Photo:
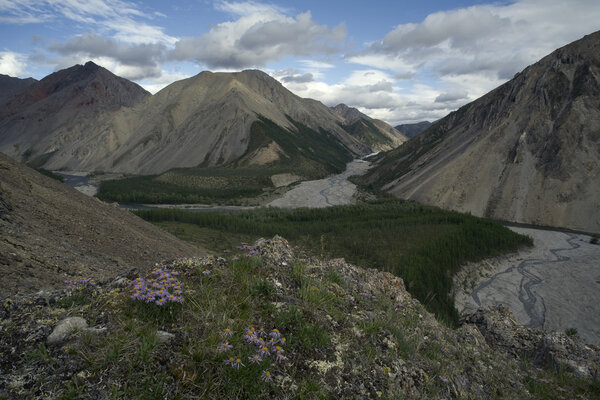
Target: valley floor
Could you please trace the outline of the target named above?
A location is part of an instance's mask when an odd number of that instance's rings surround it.
[[[356,190],[356,185],[348,181],[348,177],[364,174],[370,166],[369,162],[362,160],[354,160],[348,164],[346,169],[343,173],[324,179],[302,182],[298,186],[287,192],[280,198],[273,201],[267,204],[269,206],[285,208],[293,208],[306,207],[315,208],[339,205],[351,204]]]
[[[484,261],[478,265],[469,265],[454,278],[455,287],[461,287],[455,295],[455,304],[461,314],[469,313],[481,306],[491,306],[501,304],[508,306],[520,323],[529,327],[555,331],[564,331],[570,328],[575,328],[580,336],[589,343],[600,345],[600,245],[590,244],[590,237],[586,235],[517,227],[510,227],[513,231],[533,237],[534,246],[512,255]]]

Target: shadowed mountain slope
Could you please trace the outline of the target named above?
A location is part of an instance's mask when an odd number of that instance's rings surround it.
[[[403,124],[397,126],[394,128],[400,132],[408,138],[412,138],[419,135],[432,125],[434,123],[427,121],[424,121],[416,123],[408,124]]]
[[[130,213],[87,196],[59,182],[44,176],[0,153],[0,269],[0,298],[19,292],[32,292],[40,289],[65,287],[63,282],[66,278],[80,275],[99,280],[136,268],[147,272],[158,260],[203,254],[203,250],[181,241]]]
[[[37,82],[37,80],[30,78],[22,79],[13,77],[6,75],[0,74],[0,104],[4,103],[13,96],[19,93],[28,87]]]
[[[596,32],[555,51],[518,74],[510,81],[437,122],[422,134],[384,156],[365,178],[367,182],[390,192],[396,196],[491,218],[600,232],[600,32]]]

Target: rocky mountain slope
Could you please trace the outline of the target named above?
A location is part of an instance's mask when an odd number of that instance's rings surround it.
[[[323,398],[515,399],[542,398],[598,398],[599,348],[585,345],[579,337],[522,328],[505,308],[482,309],[464,319],[457,330],[442,325],[406,291],[403,281],[387,272],[361,269],[340,259],[326,261],[307,257],[278,237],[240,246],[229,261],[221,257],[185,258],[159,264],[152,275],[131,274],[129,281],[121,278],[107,280],[92,287],[82,281],[71,288],[6,299],[0,306],[0,396],[10,398],[246,398],[269,399]],[[159,306],[160,301],[148,301],[148,285],[159,276],[185,290],[184,299]]]
[[[0,264],[2,271],[0,275],[0,298],[20,292],[30,292],[44,289],[64,287],[63,281],[69,277],[84,275],[97,280],[104,279],[132,268],[147,272],[157,260],[184,255],[204,254],[202,250],[181,241],[128,212],[89,197],[59,182],[44,176],[0,153]]]
[[[433,124],[432,122],[426,121],[410,124],[400,124],[394,128],[400,132],[408,138],[412,138],[418,135],[423,132]]]
[[[402,139],[391,127],[381,121],[362,119],[382,137],[374,142],[361,133],[355,134],[344,129],[347,120],[318,101],[298,97],[262,71],[250,70],[235,73],[219,73],[203,72],[191,78],[173,83],[153,96],[130,96],[131,88],[114,89],[112,97],[100,92],[106,85],[90,84],[93,70],[107,74],[104,69],[89,63],[85,67],[77,66],[51,75],[11,102],[0,116],[0,150],[14,157],[24,157],[35,165],[50,169],[59,169],[93,171],[97,170],[143,174],[155,174],[177,167],[213,166],[242,161],[247,165],[260,165],[294,157],[286,147],[292,140],[294,149],[304,141],[303,134],[309,134],[314,142],[329,141],[333,151],[357,156],[370,153],[373,147],[384,145],[389,148],[400,143]],[[279,139],[262,140],[265,135],[252,132],[253,126],[273,123],[279,131]],[[98,107],[95,103],[105,101],[115,107]],[[55,96],[45,96],[50,89]],[[301,151],[318,152],[308,148]],[[77,96],[70,88],[77,89]]]
[[[375,151],[386,151],[397,147],[409,139],[396,129],[383,121],[371,118],[355,108],[349,107],[343,103],[330,108],[336,113],[345,119],[343,128],[363,143],[367,144]]]
[[[150,96],[148,92],[136,84],[113,74],[109,71],[91,62],[82,65],[78,65],[56,72],[31,85],[17,95],[10,98],[0,109],[0,151],[16,159],[31,162],[38,158],[35,164],[42,165],[51,155],[61,151],[67,143],[89,137],[89,127],[97,124],[106,113],[134,105]],[[71,157],[81,156],[76,149],[69,149],[76,152]]]
[[[37,82],[38,81],[32,78],[21,79],[13,77],[6,75],[0,74],[0,104],[2,104],[8,100],[11,97],[19,93],[28,87]]]
[[[536,224],[565,227],[600,233],[600,32],[596,32],[555,51],[515,76],[512,80],[439,121],[418,137],[383,157],[367,177],[367,181],[390,192],[396,196],[497,219]]]

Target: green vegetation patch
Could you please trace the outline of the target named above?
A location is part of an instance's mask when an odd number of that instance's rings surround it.
[[[36,168],[36,171],[46,176],[56,180],[60,182],[64,182],[64,177],[60,175],[56,174],[51,171],[41,168]]]
[[[175,204],[196,203],[225,203],[240,204],[244,198],[251,198],[261,195],[265,189],[272,188],[271,172],[255,168],[234,169],[223,167],[216,167],[212,168],[200,168],[174,169],[160,175],[153,175],[129,177],[122,179],[101,181],[97,196],[103,200],[116,201],[122,203],[154,204],[167,203]]]
[[[254,123],[251,128],[249,152],[274,141],[284,152],[284,157],[278,161],[270,164],[270,167],[278,167],[284,172],[294,173],[303,176],[307,179],[318,179],[333,173],[338,173],[344,171],[346,164],[353,159],[352,153],[343,146],[338,139],[328,132],[322,130],[318,132],[288,117],[297,129],[291,130],[283,128],[266,118],[259,116],[260,120]]]
[[[519,235],[496,223],[469,215],[396,199],[385,199],[358,205],[340,206],[318,209],[265,209],[228,213],[192,213],[176,210],[137,211],[136,214],[153,223],[169,224],[166,229],[184,239],[190,239],[189,235],[180,232],[189,230],[189,223],[202,229],[236,235],[247,235],[252,238],[269,237],[278,234],[300,245],[311,253],[325,257],[344,257],[349,261],[360,266],[385,270],[403,278],[409,291],[441,319],[454,325],[458,318],[450,293],[453,274],[457,272],[463,263],[477,260],[515,250],[521,246],[532,244],[531,238]],[[315,297],[317,302],[328,303],[328,298],[318,299],[319,293],[306,292],[307,298]],[[329,279],[336,280],[335,274]]]

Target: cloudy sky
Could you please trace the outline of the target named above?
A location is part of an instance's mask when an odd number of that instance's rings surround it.
[[[559,47],[600,29],[600,2],[596,0],[537,0],[491,1],[476,0],[364,1],[276,1],[272,2],[212,0],[135,1],[121,0],[0,0],[0,73],[23,78],[31,76],[39,79],[57,70],[91,60],[120,76],[133,80],[154,93],[174,81],[194,75],[203,70],[228,71],[256,68],[264,70],[298,95],[317,99],[330,106],[343,103],[393,124],[437,119],[510,79],[517,72]]]

